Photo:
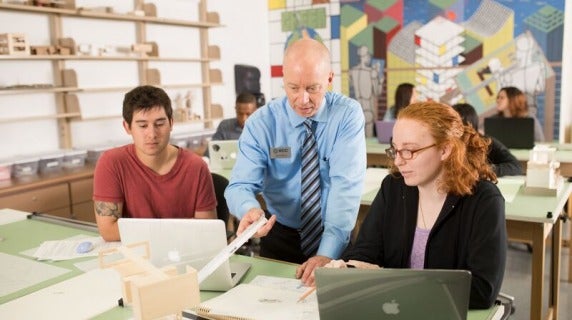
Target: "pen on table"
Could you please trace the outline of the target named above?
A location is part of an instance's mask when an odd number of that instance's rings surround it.
[[[316,290],[316,288],[315,286],[310,288],[300,296],[297,302],[301,302],[302,301],[306,298]]]

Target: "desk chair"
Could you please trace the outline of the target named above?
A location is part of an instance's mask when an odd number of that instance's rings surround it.
[[[217,213],[217,218],[223,220],[225,224],[227,231],[227,240],[230,240],[235,234],[235,230],[229,230],[229,222],[230,216],[229,209],[226,202],[224,195],[225,190],[229,183],[228,179],[216,173],[211,173],[212,178],[215,191],[215,195],[217,200],[217,205],[216,209]]]
[[[504,306],[504,312],[501,318],[499,319],[504,320],[509,319],[512,314],[514,314],[515,310],[514,301],[514,297],[506,294],[502,292],[500,292],[495,303],[495,304]]]
[[[215,190],[215,194],[217,201],[217,218],[218,218],[224,221],[227,228],[227,241],[231,241],[235,237],[239,221],[233,216],[230,213],[224,196],[224,192],[229,183],[228,179],[216,173],[211,173]],[[251,239],[240,248],[236,252],[237,254],[249,256],[255,256],[255,250],[254,248],[255,244]],[[232,226],[229,231],[229,222],[232,218]]]

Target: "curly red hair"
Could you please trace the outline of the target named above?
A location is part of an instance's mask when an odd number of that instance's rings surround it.
[[[488,151],[491,140],[478,134],[471,126],[464,125],[460,116],[451,106],[437,102],[429,101],[411,104],[400,111],[397,120],[408,119],[418,121],[427,127],[435,140],[437,146],[451,145],[451,154],[443,163],[443,179],[439,183],[439,187],[442,191],[462,196],[472,194],[472,189],[478,180],[489,180],[496,183],[497,178],[487,160]],[[394,174],[400,172],[393,162],[389,171]]]

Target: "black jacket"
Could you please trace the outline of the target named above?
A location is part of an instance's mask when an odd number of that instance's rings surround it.
[[[503,144],[499,141],[493,137],[489,137],[492,141],[491,146],[490,144],[488,155],[488,159],[498,177],[506,176],[519,175],[524,175],[523,170],[521,165],[514,155],[510,153],[509,149]]]
[[[501,287],[505,266],[507,242],[504,199],[496,185],[487,181],[479,181],[475,187],[473,195],[463,197],[448,195],[437,220],[431,231],[427,242],[424,267],[428,269],[462,269],[471,271],[472,278],[469,308],[490,308],[495,301]],[[380,189],[373,202],[369,212],[362,225],[356,242],[343,256],[344,260],[354,259],[376,264],[389,268],[409,268],[417,217],[418,199],[418,188],[405,185],[403,178],[388,175],[383,181]]]

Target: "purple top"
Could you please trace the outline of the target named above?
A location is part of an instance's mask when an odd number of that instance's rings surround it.
[[[424,263],[426,247],[427,242],[430,231],[430,229],[424,229],[416,227],[414,238],[412,251],[411,256],[410,265],[411,269],[424,269]]]

